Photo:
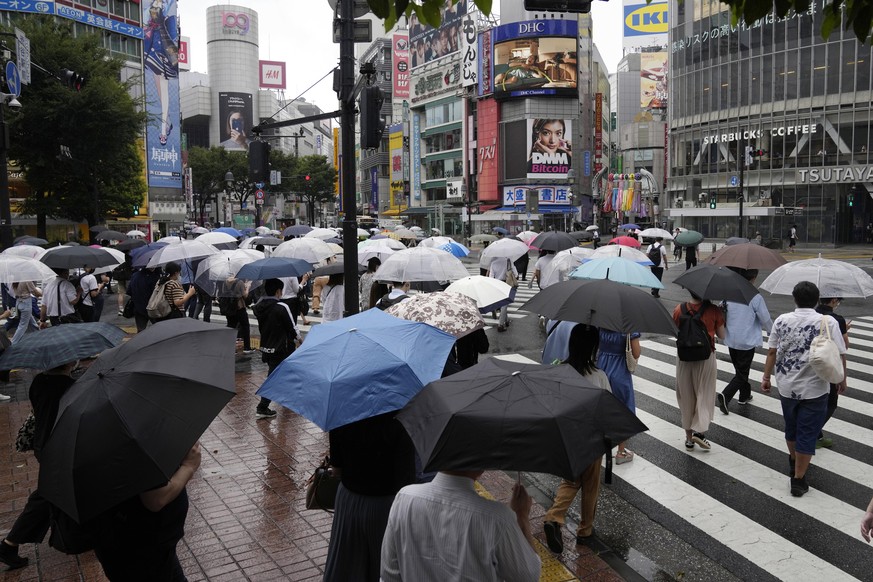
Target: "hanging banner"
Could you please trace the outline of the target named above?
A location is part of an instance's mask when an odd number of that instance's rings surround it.
[[[411,159],[413,190],[413,196],[415,200],[421,200],[421,153],[420,122],[418,113],[412,113],[412,155]]]
[[[491,30],[489,29],[482,32],[479,38],[479,53],[480,57],[478,66],[479,80],[478,92],[480,96],[489,94],[493,92],[492,80],[493,76],[492,71],[492,66],[493,50],[491,36]]]
[[[572,156],[571,144],[569,140],[572,135],[572,121],[563,119],[527,119],[527,147],[528,155],[527,178],[553,178],[566,179],[568,173],[571,166]]]
[[[461,24],[461,80],[464,87],[475,85],[477,84],[478,63],[478,56],[479,46],[478,44],[476,22],[472,14],[468,13],[462,17]]]
[[[603,135],[602,111],[603,101],[603,94],[598,92],[595,96],[595,117],[594,150],[594,168],[595,172],[599,171],[602,166],[601,161],[602,157]]]
[[[409,98],[410,93],[409,52],[409,44],[408,35],[404,34],[394,34],[392,42],[393,49],[392,64],[394,70],[393,77],[392,98],[404,100]]]
[[[147,23],[143,43],[144,65],[150,72],[145,79],[145,104],[149,119],[146,129],[146,157],[148,186],[182,189],[181,128],[177,126],[180,118],[180,103],[178,55],[179,33],[176,2],[171,2],[155,8],[150,2],[142,5],[142,22]]]

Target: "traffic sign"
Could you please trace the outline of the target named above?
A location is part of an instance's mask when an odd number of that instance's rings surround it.
[[[20,96],[21,92],[21,81],[18,68],[14,61],[8,61],[5,70],[7,85],[10,93],[16,98]]]
[[[733,174],[730,178],[730,186],[733,187],[738,187],[739,183],[739,181],[738,176],[734,175]]]
[[[263,190],[259,188],[255,192],[255,201],[257,205],[262,205],[264,204],[265,194],[264,190]]]

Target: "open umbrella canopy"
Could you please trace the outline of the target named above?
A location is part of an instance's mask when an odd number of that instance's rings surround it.
[[[541,291],[519,308],[556,320],[577,322],[623,333],[644,332],[676,336],[677,330],[671,315],[656,297],[640,289],[607,280],[571,280],[558,283]]]
[[[256,237],[251,239],[252,243],[251,244],[256,246],[261,245],[274,247],[279,245],[284,241],[276,237],[264,236]]]
[[[98,233],[94,236],[95,240],[108,240],[123,241],[129,238],[126,234],[113,230],[106,230]]]
[[[513,302],[516,294],[516,288],[510,286],[503,281],[489,277],[478,275],[464,277],[446,287],[445,291],[451,293],[459,293],[471,298],[475,301],[480,313],[489,313]]]
[[[361,241],[358,244],[359,251],[368,248],[372,247],[389,248],[393,250],[404,250],[408,248],[405,244],[397,240],[386,237],[381,238],[371,238],[367,240]],[[421,244],[417,246],[434,247],[432,244],[426,245]]]
[[[282,237],[293,236],[303,236],[312,231],[314,229],[310,226],[306,225],[294,225],[284,229],[282,232]]]
[[[63,246],[50,248],[40,259],[44,263],[50,267],[64,269],[98,267],[117,265],[121,262],[104,248],[92,248],[84,246],[69,247]]]
[[[166,246],[169,243],[161,242],[154,242],[143,246],[132,249],[129,253],[132,261],[132,266],[135,268],[145,267],[153,255],[160,249]]]
[[[664,285],[657,278],[650,269],[628,260],[618,257],[607,257],[587,261],[570,273],[569,278],[574,279],[600,279],[609,280],[628,285],[649,288],[663,289]]]
[[[797,261],[793,261],[779,267],[770,274],[760,286],[761,290],[767,291],[773,294],[790,295],[795,285],[802,281],[809,281],[815,284],[819,289],[820,297],[826,298],[867,297],[873,295],[873,279],[863,269],[843,261],[819,258]]]
[[[552,366],[511,362],[490,358],[470,368],[429,384],[399,413],[398,418],[410,435],[427,470],[484,470],[491,469],[548,473],[574,480],[593,462],[619,442],[648,429],[614,395],[593,385],[568,365]]]
[[[41,282],[49,279],[53,279],[56,275],[54,271],[44,263],[35,258],[31,258],[9,254],[0,254],[0,283],[11,285],[12,283],[28,281]]]
[[[338,260],[319,267],[313,271],[313,277],[327,276],[337,274],[344,274],[345,270],[343,260]],[[359,274],[366,270],[366,268],[358,263],[357,268]]]
[[[703,234],[699,232],[691,230],[686,230],[675,236],[674,237],[674,243],[681,246],[695,246],[701,243],[705,238]]]
[[[770,270],[775,269],[787,263],[786,259],[778,252],[756,244],[744,243],[724,247],[711,255],[705,262],[713,265],[735,267],[746,269],[759,269]]]
[[[337,234],[336,230],[328,228],[315,228],[308,232],[303,236],[306,238],[313,238],[321,240],[336,238]]]
[[[281,257],[298,258],[313,264],[317,264],[333,256],[334,253],[326,243],[316,238],[309,238],[303,237],[286,241],[275,248],[271,256],[276,257]]]
[[[26,236],[22,237],[19,237],[14,243],[15,246],[38,246],[47,244],[49,242],[46,240],[41,238],[30,236]]]
[[[240,287],[237,274],[243,266],[258,260],[264,259],[264,254],[259,251],[248,249],[224,250],[203,259],[198,266],[194,282],[208,294],[214,297],[232,297],[238,295]],[[260,284],[261,280],[257,280],[255,287]]]
[[[470,251],[467,247],[461,244],[454,241],[450,241],[450,242],[436,248],[447,252],[458,258],[461,258],[469,255]]]
[[[184,317],[157,323],[116,348],[104,352],[62,398],[57,421],[40,459],[40,494],[80,523],[138,494],[165,484],[177,469],[188,451],[235,393],[234,368],[235,331]]]
[[[702,264],[686,271],[675,279],[675,283],[687,289],[702,299],[715,300],[724,300],[747,304],[758,294],[758,290],[746,279],[727,267],[706,264]]]
[[[634,230],[639,230],[640,226],[634,223],[629,223],[619,226],[620,229],[631,231]]]
[[[577,242],[593,240],[593,233],[589,231],[581,230],[583,231],[574,231],[567,234],[571,237]]]
[[[255,232],[262,236],[266,234],[270,231],[269,227],[265,226],[260,226],[254,228]]]
[[[736,245],[747,244],[751,242],[750,239],[743,237],[731,237],[725,240],[725,246],[732,246]]]
[[[53,326],[35,333],[26,334],[22,339],[4,351],[0,357],[0,370],[9,370],[17,368],[23,368],[39,370],[49,370],[67,363],[97,355],[107,349],[121,344],[125,336],[125,332],[116,326],[101,322],[91,322],[75,325],[67,325]]]
[[[238,242],[236,238],[229,234],[224,232],[212,231],[198,236],[195,240],[201,243],[213,245],[229,243],[235,244]]]
[[[514,236],[518,239],[530,245],[532,240],[541,234],[533,231],[527,230],[528,231],[523,231]]]
[[[121,251],[129,251],[133,249],[145,246],[148,244],[144,239],[140,238],[132,238],[128,240],[120,242],[118,245],[115,245],[114,249]]]
[[[103,224],[99,224],[91,227],[89,229],[90,232],[98,233],[104,231],[108,230],[108,229],[107,225]]]
[[[454,242],[452,238],[445,236],[432,236],[427,238],[426,238],[419,242],[418,245],[419,246],[434,248],[438,248],[447,244]]]
[[[46,249],[32,245],[22,245],[20,246],[13,246],[7,248],[0,253],[0,256],[14,256],[33,259],[39,259],[46,251]]]
[[[598,225],[588,225],[585,230],[589,232],[592,232],[600,230],[600,229]]]
[[[368,265],[371,258],[376,258],[383,262],[398,251],[386,246],[375,245],[371,245],[358,250],[358,263],[361,265]]]
[[[628,236],[620,236],[612,239],[608,244],[611,245],[617,245],[626,246],[631,248],[638,249],[641,247],[641,243],[638,239]]]
[[[649,228],[642,230],[638,235],[642,238],[662,238],[665,240],[673,240],[674,236],[670,232],[660,228]]]
[[[400,228],[395,230],[392,234],[401,239],[410,240],[418,238],[418,236],[415,232],[405,228]]]
[[[548,231],[540,234],[534,239],[528,243],[532,247],[544,250],[554,251],[557,252],[578,246],[578,241],[565,232],[559,231]]]
[[[569,279],[569,273],[581,265],[584,259],[593,255],[594,250],[589,248],[577,247],[558,252],[555,256],[541,271],[539,284],[540,288],[545,288],[556,283]]]
[[[211,231],[203,227],[199,226],[194,228],[191,231],[192,234],[199,235],[207,233]]]
[[[213,246],[199,241],[199,238],[194,240],[187,240],[169,244],[159,249],[152,255],[147,264],[147,268],[155,268],[165,265],[170,262],[180,262],[203,258],[213,255],[220,251]]]
[[[300,259],[281,257],[274,257],[270,257],[256,260],[242,266],[237,273],[237,278],[245,280],[264,280],[272,278],[291,277],[299,277],[313,270],[312,264]]]
[[[385,260],[379,268],[375,276],[378,281],[398,282],[435,281],[454,281],[470,275],[461,261],[449,253],[439,249],[423,247],[416,247],[399,251]]]
[[[216,232],[225,233],[230,235],[235,238],[239,238],[243,236],[243,233],[236,229],[232,227],[221,227],[213,230],[212,232]]]
[[[594,259],[599,258],[615,256],[629,260],[645,266],[651,266],[653,264],[646,254],[637,249],[621,245],[608,245],[597,248],[589,257],[583,258],[583,262]]]
[[[375,308],[362,313],[313,327],[300,348],[282,362],[257,391],[257,395],[276,401],[310,420],[326,431],[366,418],[402,408],[425,384],[440,377],[448,355],[455,341],[454,337],[429,325],[396,318]]]
[[[444,291],[438,292],[417,294],[386,309],[386,313],[402,319],[429,324],[450,334],[456,338],[461,338],[479,329],[484,328],[485,324],[475,300],[463,294]]]
[[[528,253],[530,249],[527,244],[519,240],[508,238],[503,238],[492,243],[481,252],[480,256],[479,267],[488,269],[493,259],[507,259],[514,261]]]
[[[492,227],[492,232],[501,234],[505,235],[509,235],[509,231],[507,229],[500,227]]]
[[[478,234],[470,237],[471,243],[481,243],[488,242],[490,243],[498,240],[498,237],[488,234]]]

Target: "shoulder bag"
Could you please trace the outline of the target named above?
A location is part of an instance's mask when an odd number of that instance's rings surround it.
[[[626,358],[626,365],[630,373],[632,374],[635,372],[638,362],[638,361],[633,355],[632,351],[631,338],[629,333],[626,337],[626,350],[625,354]]]
[[[35,418],[32,411],[31,411],[18,431],[15,443],[15,448],[17,452],[22,453],[28,451],[33,450],[33,443],[35,431]]]
[[[505,282],[511,287],[516,288],[518,287],[518,279],[516,275],[513,271],[511,261],[507,258],[507,266],[505,278]]]
[[[809,363],[818,377],[832,384],[836,384],[844,380],[844,371],[841,357],[836,343],[831,339],[829,327],[824,320],[829,316],[822,316],[820,324],[820,333],[811,341],[809,352]]]
[[[335,506],[335,500],[338,487],[341,479],[330,471],[330,460],[329,456],[325,456],[320,466],[316,468],[313,474],[307,482],[306,489],[306,509],[321,510],[332,512]]]

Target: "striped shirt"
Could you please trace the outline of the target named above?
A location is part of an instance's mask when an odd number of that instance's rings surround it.
[[[541,566],[540,559],[527,541],[518,525],[516,515],[507,505],[481,497],[475,492],[473,479],[439,472],[431,483],[407,486],[400,490],[393,503],[383,541],[381,559],[381,579],[385,582],[484,582],[493,581],[534,582],[539,580]]]

